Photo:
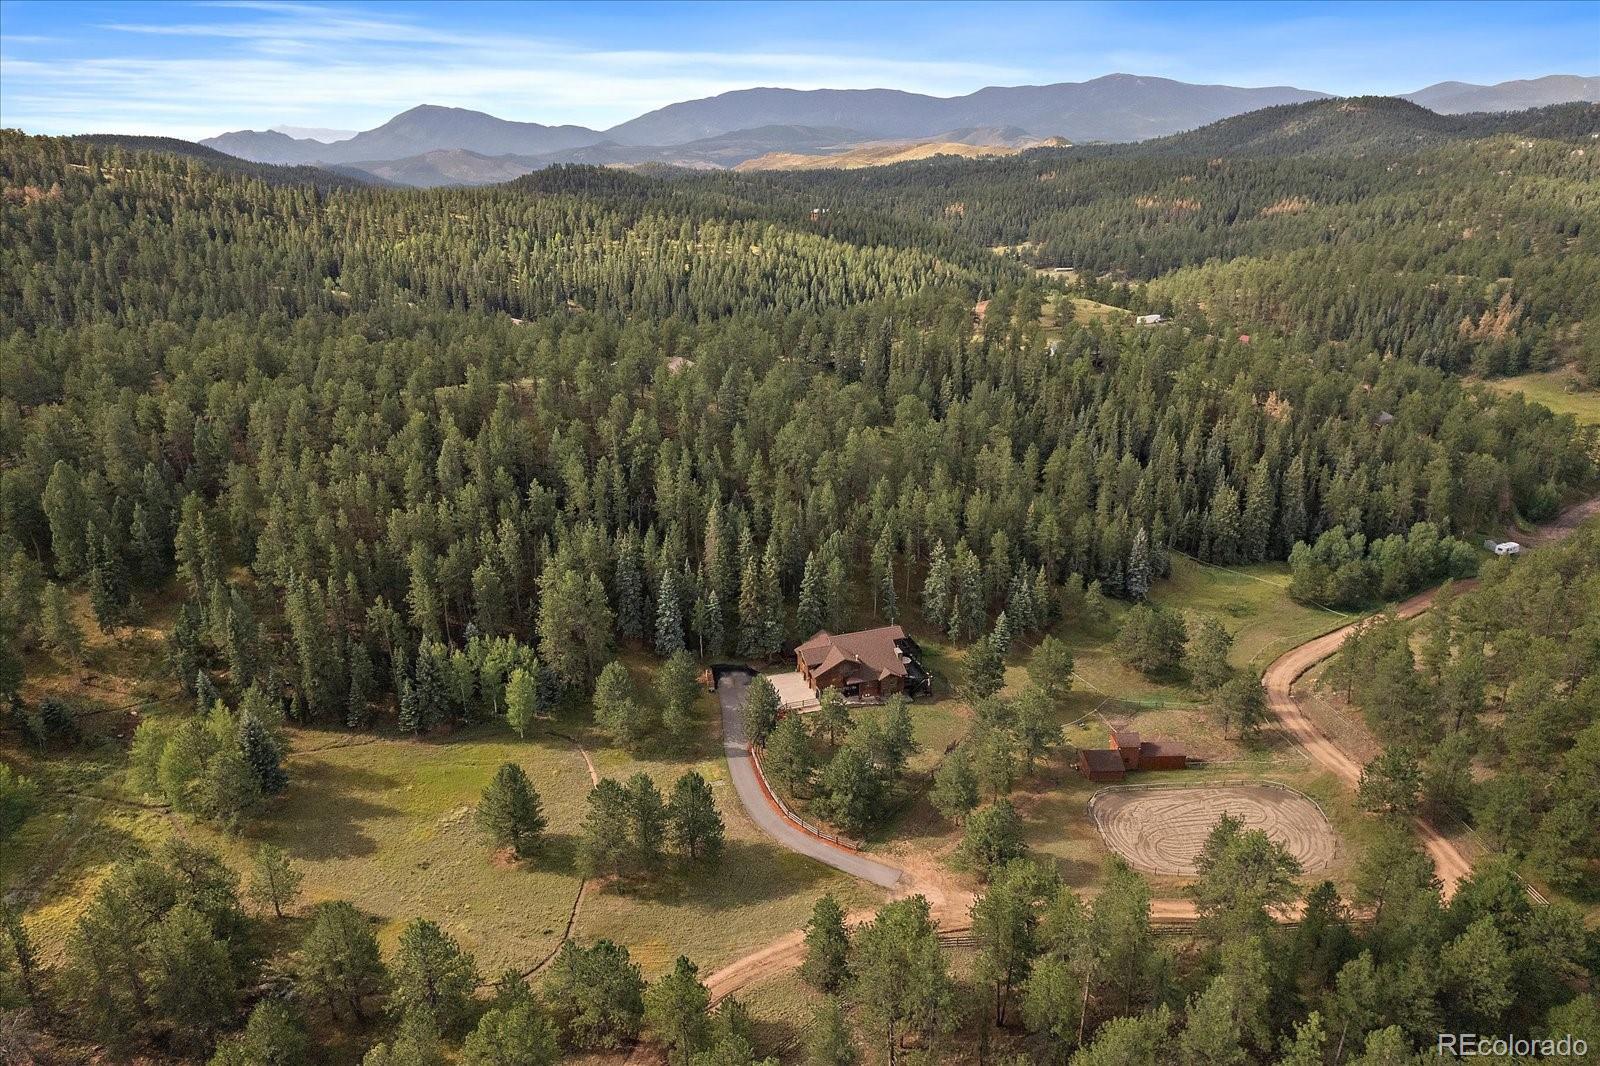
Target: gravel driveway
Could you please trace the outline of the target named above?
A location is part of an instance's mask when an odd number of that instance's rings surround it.
[[[784,819],[763,794],[747,746],[740,712],[749,678],[741,674],[724,674],[718,681],[717,693],[722,712],[725,753],[733,783],[747,814],[770,837],[789,850],[811,857],[837,869],[885,888],[893,888],[901,878],[900,870],[856,852],[836,846],[803,832]]]

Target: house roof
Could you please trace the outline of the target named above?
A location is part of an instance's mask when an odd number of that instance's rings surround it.
[[[1112,746],[1119,749],[1139,748],[1141,744],[1140,734],[1132,731],[1115,731],[1111,734]]]
[[[891,676],[905,678],[908,670],[896,641],[907,639],[903,628],[896,624],[868,630],[836,635],[823,630],[796,647],[796,652],[811,674],[822,674],[846,664],[880,681]]]
[[[1080,764],[1089,772],[1123,773],[1125,768],[1119,753],[1112,749],[1087,748],[1079,750]]]
[[[1150,757],[1174,757],[1186,755],[1185,747],[1180,743],[1169,741],[1145,741],[1140,746],[1141,758]]]

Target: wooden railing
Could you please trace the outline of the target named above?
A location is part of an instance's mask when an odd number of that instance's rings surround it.
[[[755,770],[756,779],[763,793],[784,819],[805,833],[845,849],[859,852],[862,847],[861,843],[825,829],[812,823],[798,815],[771,789],[766,779],[755,744],[747,744],[747,750]]]

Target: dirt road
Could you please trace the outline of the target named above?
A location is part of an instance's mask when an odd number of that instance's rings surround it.
[[[763,830],[785,846],[895,891],[896,897],[920,893],[928,897],[943,934],[957,936],[966,930],[963,920],[971,901],[970,893],[947,892],[940,879],[928,872],[900,870],[808,835],[786,822],[764,797],[747,752],[739,711],[744,691],[744,679],[723,678],[718,691],[723,713],[724,745],[736,789],[747,812]],[[1361,767],[1315,724],[1292,694],[1294,682],[1341,647],[1359,622],[1313,639],[1277,658],[1262,676],[1270,707],[1285,735],[1305,750],[1310,758],[1353,788],[1358,784]],[[803,931],[793,931],[709,975],[705,982],[717,1000],[800,964],[804,956]],[[1429,821],[1416,818],[1417,835],[1433,861],[1447,897],[1472,870],[1469,859]],[[1542,546],[1560,541],[1589,519],[1600,515],[1600,496],[1568,509],[1551,523],[1518,537],[1525,546]],[[1186,925],[1198,919],[1195,903],[1187,899],[1154,899],[1151,904],[1151,919],[1155,924]],[[1432,606],[1437,590],[1427,591],[1400,603],[1394,613],[1403,618],[1413,618]],[[850,915],[851,922],[870,919],[870,914]],[[1286,921],[1297,917],[1297,908],[1284,914]]]
[[[1316,724],[1293,695],[1293,684],[1313,667],[1339,650],[1361,623],[1356,622],[1300,645],[1276,659],[1262,675],[1269,705],[1285,735],[1304,749],[1311,759],[1353,788],[1358,784],[1362,767]],[[1426,818],[1414,819],[1418,838],[1433,861],[1448,899],[1459,882],[1471,873],[1471,861]],[[1544,546],[1562,541],[1590,519],[1600,514],[1600,496],[1571,507],[1551,522],[1517,537],[1527,547]],[[1431,589],[1405,600],[1393,610],[1402,620],[1418,616],[1431,607],[1439,590]],[[1456,589],[1469,587],[1472,582],[1457,582]]]

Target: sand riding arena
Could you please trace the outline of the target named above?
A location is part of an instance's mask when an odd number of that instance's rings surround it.
[[[1322,870],[1334,863],[1338,838],[1321,809],[1313,800],[1289,788],[1268,784],[1189,787],[1114,787],[1101,790],[1090,799],[1090,813],[1107,845],[1143,873],[1172,876],[1193,876],[1196,872],[1194,861],[1214,825],[1224,813],[1240,819],[1246,829],[1261,829],[1274,841],[1284,845],[1301,863],[1306,874]]]

